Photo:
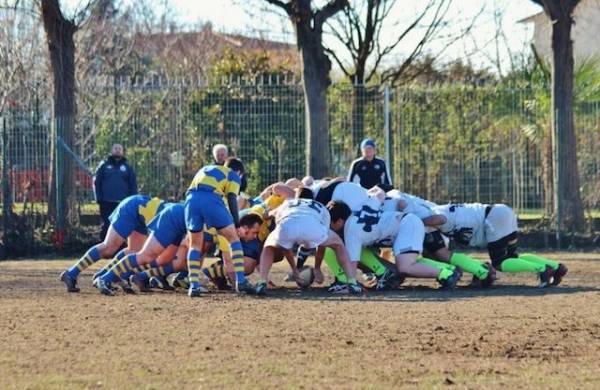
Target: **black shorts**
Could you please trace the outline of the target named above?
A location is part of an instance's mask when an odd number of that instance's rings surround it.
[[[335,188],[341,183],[347,180],[343,177],[340,177],[333,179],[323,185],[315,195],[315,200],[324,205],[327,205],[332,199]]]
[[[446,245],[441,232],[437,230],[426,234],[425,235],[423,248],[429,255],[433,255],[439,250],[446,247]]]
[[[518,257],[517,248],[517,242],[511,243],[509,242],[517,240],[517,232],[514,232],[494,242],[488,243],[488,252],[494,268],[499,269],[502,263],[505,259]]]

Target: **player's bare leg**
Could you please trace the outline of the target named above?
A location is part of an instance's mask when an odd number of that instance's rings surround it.
[[[126,238],[120,236],[111,224],[110,225],[105,238],[102,242],[93,246],[71,267],[62,273],[60,277],[67,287],[67,292],[79,292],[80,290],[77,284],[77,278],[81,272],[102,258],[107,258],[113,256],[123,244],[125,242]]]

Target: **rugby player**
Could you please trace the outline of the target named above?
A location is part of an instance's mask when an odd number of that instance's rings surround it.
[[[452,251],[447,247],[447,242],[439,231],[428,227],[425,235],[424,248],[425,255],[433,259],[448,263],[458,267],[463,271],[473,274],[473,278],[470,285],[472,287],[490,287],[496,279],[496,274],[494,269],[488,264],[483,263],[465,254]],[[400,211],[413,213],[423,220],[433,215],[433,209],[437,204],[410,194],[404,193],[397,190],[393,190],[387,192],[383,208],[386,211]]]
[[[116,255],[108,266],[96,273],[94,279],[101,275],[122,259],[127,254],[135,252],[141,249],[147,237],[147,225],[164,206],[164,202],[158,198],[152,198],[142,195],[134,195],[124,199],[117,207],[109,217],[111,223],[106,234],[104,241],[91,247],[75,264],[61,274],[60,279],[65,283],[68,292],[80,292],[77,281],[80,273],[100,259]],[[115,254],[127,240],[127,247]]]
[[[260,281],[256,288],[257,294],[262,295],[266,294],[269,272],[276,257],[281,255],[285,257],[292,269],[293,277],[297,281],[298,271],[292,249],[296,245],[302,245],[307,248],[317,248],[317,255],[316,262],[322,259],[325,247],[329,247],[334,250],[348,277],[347,291],[351,293],[361,293],[362,289],[356,280],[349,263],[347,252],[341,239],[335,232],[330,229],[330,216],[326,207],[312,199],[312,192],[304,188],[299,188],[295,199],[288,200],[275,210],[271,211],[271,215],[275,217],[276,224],[275,228],[269,235],[265,242],[260,261]],[[320,268],[315,266],[315,279],[317,283],[322,283],[324,278]]]
[[[236,158],[228,158],[224,166],[209,165],[202,168],[197,172],[187,192],[185,204],[185,220],[188,233],[190,246],[187,257],[190,285],[188,293],[189,297],[198,297],[209,290],[200,285],[200,276],[203,258],[202,248],[204,238],[203,231],[205,224],[207,228],[216,228],[219,234],[227,239],[230,245],[236,278],[235,290],[241,292],[254,293],[254,286],[245,278],[243,249],[237,233],[236,228],[239,224],[237,197],[240,190],[240,176],[244,174],[244,164]],[[223,202],[226,197],[227,205]]]
[[[460,279],[461,273],[457,270],[440,265],[436,266],[416,260],[423,250],[425,229],[422,221],[414,214],[391,211],[384,212],[369,205],[364,205],[360,212],[352,213],[348,205],[341,202],[332,201],[327,205],[331,215],[331,227],[335,231],[343,234],[350,260],[355,267],[360,260],[363,247],[375,245],[384,246],[392,246],[398,273],[420,278],[434,278],[446,289],[453,289]],[[396,278],[395,273],[387,271],[379,280],[377,289],[385,289],[390,282]]]
[[[516,216],[511,208],[503,204],[464,203],[466,204],[451,204],[433,207],[433,215],[423,220],[427,226],[434,227],[460,245],[480,248],[487,247],[494,269],[504,272],[513,273],[528,272],[538,274],[541,288],[559,284],[568,271],[564,264],[533,254],[517,254],[517,235],[518,229]],[[438,251],[438,256],[442,253]]]

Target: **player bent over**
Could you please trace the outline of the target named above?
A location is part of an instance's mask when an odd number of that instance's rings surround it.
[[[416,260],[422,251],[425,229],[422,221],[415,214],[388,211],[384,212],[365,205],[359,213],[351,213],[347,205],[337,202],[333,202],[328,205],[332,218],[332,229],[344,232],[344,241],[350,257],[350,261],[355,265],[360,261],[362,248],[374,245],[384,246],[388,244],[392,246],[398,273],[417,278],[434,278],[446,289],[453,289],[460,279],[461,273],[453,267],[432,264]],[[378,289],[387,289],[396,277],[394,273],[387,272],[378,280]]]
[[[261,243],[257,237],[259,233],[262,223],[262,219],[259,215],[252,213],[247,213],[240,218],[240,227],[236,229],[241,240],[244,257],[244,272],[246,276],[252,274],[256,268],[260,257],[260,251]],[[235,274],[226,269],[226,265],[231,262],[231,251],[228,242],[221,237],[209,234],[205,236],[205,242],[219,246],[221,259],[207,267],[203,268],[202,271],[215,285],[220,290],[224,290],[229,289],[228,278],[235,285]]]
[[[164,206],[164,202],[158,198],[152,198],[142,195],[134,195],[124,199],[117,207],[109,217],[111,223],[104,241],[91,247],[75,264],[61,274],[61,279],[67,287],[67,292],[79,292],[80,290],[77,284],[77,278],[81,272],[101,259],[113,256],[122,245],[127,241],[127,248],[119,251],[108,266],[96,273],[94,279],[101,275],[118,262],[127,254],[135,252],[141,249],[147,237],[147,225]]]
[[[472,274],[473,278],[470,285],[472,287],[490,287],[496,279],[496,274],[494,269],[488,264],[486,264],[465,254],[448,250],[446,241],[442,235],[437,229],[432,231],[426,232],[425,236],[424,247],[426,255],[443,262],[448,263],[457,267],[461,270]],[[393,190],[387,192],[383,208],[386,211],[400,211],[412,213],[416,215],[423,220],[433,215],[433,209],[439,205],[429,201],[409,194],[403,193],[397,190]],[[429,259],[423,257],[423,262],[427,262]]]
[[[510,273],[529,272],[538,274],[541,288],[551,285],[558,285],[567,272],[567,268],[563,264],[532,254],[526,254],[518,255],[517,250],[517,219],[512,209],[504,204],[493,204],[468,203],[464,204],[453,204],[438,206],[433,209],[434,215],[424,220],[426,225],[437,228],[442,233],[461,245],[475,247],[487,247],[492,264],[495,269],[504,272]]]
[[[241,177],[244,173],[244,164],[236,158],[229,158],[224,166],[210,165],[201,168],[196,174],[188,190],[185,205],[185,218],[190,246],[187,257],[190,286],[188,293],[189,297],[198,297],[209,290],[200,285],[200,276],[203,258],[202,248],[204,236],[203,231],[204,227],[211,228],[216,228],[219,234],[227,239],[230,245],[236,278],[235,290],[241,292],[254,293],[254,286],[245,278],[243,250],[236,229],[239,224],[237,197],[240,190]],[[224,201],[224,196],[227,200],[227,206]]]
[[[266,294],[269,272],[276,257],[283,254],[292,269],[294,280],[299,276],[292,249],[296,245],[302,245],[307,248],[317,248],[315,272],[315,279],[316,283],[322,283],[324,278],[320,268],[320,260],[322,260],[324,250],[327,246],[335,251],[348,277],[348,291],[352,293],[361,293],[362,289],[356,280],[349,263],[347,252],[342,240],[334,231],[330,230],[330,215],[325,206],[313,200],[299,197],[308,195],[299,191],[296,199],[287,200],[278,209],[274,210],[276,225],[275,229],[269,235],[264,245],[260,260],[260,281],[256,289],[257,294],[262,295]]]
[[[136,273],[142,272],[146,268],[155,268],[159,267],[157,260],[168,248],[171,258],[186,235],[185,216],[185,212],[184,205],[180,203],[172,203],[165,206],[163,210],[152,220],[148,226],[150,234],[140,251],[126,256],[103,275],[97,279],[96,285],[102,294],[112,296],[114,293],[111,288],[111,284],[121,279],[127,279]],[[174,272],[173,264],[163,264],[168,268],[164,271],[170,273]]]

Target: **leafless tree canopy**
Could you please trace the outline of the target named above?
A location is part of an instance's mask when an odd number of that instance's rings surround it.
[[[416,60],[422,57],[432,41],[444,39],[444,48],[435,53],[427,53],[434,58],[442,55],[445,50],[462,37],[472,28],[478,15],[458,32],[450,35],[444,31],[449,24],[448,13],[455,5],[454,0],[427,0],[410,21],[402,21],[396,16],[403,3],[396,0],[353,0],[340,14],[329,21],[329,30],[337,42],[341,43],[345,49],[345,53],[337,53],[331,48],[326,49],[345,75],[356,84],[367,83],[379,74],[382,81],[396,82],[407,79],[406,72]],[[382,69],[385,61],[390,59],[401,44],[405,44],[409,39],[414,41],[409,51],[400,62]],[[412,77],[418,76],[412,72]]]

